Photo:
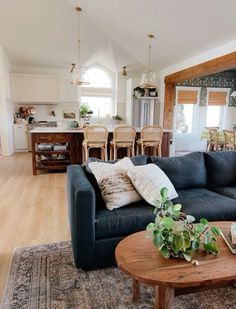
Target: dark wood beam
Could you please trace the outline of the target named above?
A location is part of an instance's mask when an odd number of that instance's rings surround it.
[[[236,51],[231,53],[205,62],[186,69],[177,72],[172,74],[165,77],[165,83],[175,83],[180,82],[191,79],[198,78],[204,76],[231,69],[236,68]]]

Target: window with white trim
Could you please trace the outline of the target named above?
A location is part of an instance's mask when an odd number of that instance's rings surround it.
[[[207,111],[206,126],[209,127],[218,127],[222,128],[223,126],[224,114],[225,106],[227,105],[228,97],[228,91],[226,90],[219,91],[213,90],[209,90],[208,92]]]
[[[177,94],[176,119],[176,133],[181,134],[189,134],[193,133],[194,112],[196,104],[197,104],[198,100],[198,91],[196,90],[178,90]]]
[[[113,114],[112,93],[113,88],[112,85],[112,80],[110,76],[103,70],[99,68],[91,68],[86,71],[85,76],[85,80],[89,82],[89,84],[81,87],[81,104],[87,104],[94,113],[93,115],[96,116],[109,118]]]

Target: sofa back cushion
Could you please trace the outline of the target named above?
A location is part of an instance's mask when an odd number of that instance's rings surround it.
[[[207,185],[207,178],[206,169],[204,161],[203,153],[199,152],[194,152],[192,153],[178,157],[150,157],[150,161],[160,167],[169,178],[176,190],[188,188],[205,188]]]
[[[220,151],[218,152],[212,152],[204,153],[205,160],[205,164],[207,169],[207,183],[210,188],[212,188],[226,186],[236,185],[236,152],[234,151]]]

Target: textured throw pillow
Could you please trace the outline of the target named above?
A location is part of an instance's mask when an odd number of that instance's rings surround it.
[[[136,191],[129,178],[126,173],[127,169],[134,167],[133,162],[128,158],[126,157],[114,164],[95,162],[89,163],[89,167],[93,173],[96,179],[102,194],[102,196],[106,204],[107,209],[111,210],[117,208],[139,201],[143,198],[139,195]]]
[[[150,204],[154,206],[156,201],[160,199],[160,190],[164,187],[168,188],[169,198],[170,200],[176,198],[178,195],[173,185],[169,179],[163,171],[158,167],[154,164],[148,164],[143,166],[134,166],[128,169],[127,173],[131,180],[134,186],[140,195]]]

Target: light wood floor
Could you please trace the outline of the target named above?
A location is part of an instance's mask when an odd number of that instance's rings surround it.
[[[28,245],[58,241],[70,239],[68,222],[66,198],[66,173],[46,173],[35,176],[32,175],[31,162],[31,153],[19,153],[9,157],[0,157],[0,300],[1,300],[7,276],[9,270],[12,253],[14,248]]]

